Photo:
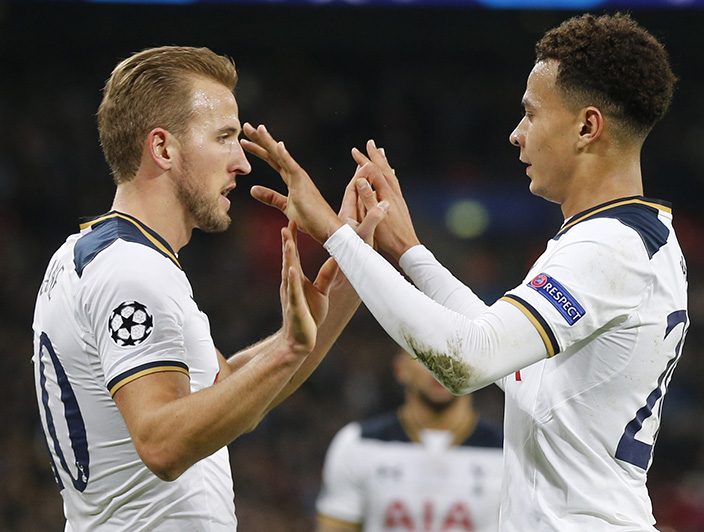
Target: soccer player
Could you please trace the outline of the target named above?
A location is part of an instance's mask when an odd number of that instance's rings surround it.
[[[207,318],[193,299],[191,288],[177,253],[188,242],[195,227],[207,232],[224,231],[230,223],[228,194],[236,187],[236,178],[250,172],[250,165],[237,139],[241,131],[238,107],[233,93],[238,76],[232,61],[205,48],[163,47],[140,52],[118,64],[107,83],[97,117],[101,143],[117,187],[111,212],[82,224],[80,232],[69,237],[52,258],[39,291],[34,318],[34,360],[38,404],[55,476],[64,501],[67,532],[185,531],[230,532],[236,529],[232,480],[226,444],[254,428],[269,410],[294,391],[318,364],[358,305],[355,293],[331,260],[323,265],[314,284],[304,277],[297,254],[294,223],[282,230],[283,263],[280,293],[284,325],[275,334],[226,360],[214,346]],[[354,216],[357,206],[353,203],[348,215]],[[336,302],[328,306],[329,292]]]
[[[497,381],[505,390],[504,461],[501,530],[509,532],[530,530],[579,531],[655,531],[646,480],[660,423],[662,404],[688,329],[686,265],[673,228],[671,206],[643,196],[640,155],[645,138],[670,105],[675,79],[664,46],[626,14],[595,16],[589,14],[569,19],[545,34],[536,45],[537,57],[522,98],[525,114],[509,138],[519,149],[533,193],[560,205],[565,221],[520,285],[489,307],[444,269],[417,239],[393,169],[373,141],[367,144],[369,159],[357,151],[353,153],[375,190],[360,179],[357,192],[366,205],[376,208],[377,198],[388,213],[374,235],[378,246],[392,255],[416,285],[409,284],[380,254],[360,240],[326,204],[307,175],[263,127],[244,126],[243,146],[279,168],[288,187],[288,197],[260,187],[251,190],[258,199],[281,209],[327,247],[374,316],[398,343],[420,360],[454,393],[463,394]]]
[[[335,437],[326,455],[321,492],[317,501],[318,532],[381,532],[387,530],[441,530],[485,532],[496,532],[498,528],[502,460],[502,436],[500,430],[481,418],[473,407],[471,395],[454,396],[435,379],[424,366],[404,352],[400,352],[392,359],[395,376],[404,389],[404,402],[397,411],[361,423],[353,422],[344,427]]]

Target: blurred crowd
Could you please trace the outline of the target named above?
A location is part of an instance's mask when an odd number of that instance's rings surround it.
[[[559,208],[531,196],[517,150],[508,144],[508,135],[521,116],[520,100],[533,59],[533,44],[540,34],[572,13],[420,9],[238,7],[161,7],[36,3],[0,3],[0,364],[0,531],[57,532],[64,530],[61,503],[39,425],[32,375],[31,325],[34,300],[49,256],[77,226],[79,216],[98,215],[110,209],[113,187],[98,144],[95,121],[102,85],[117,61],[140,48],[165,44],[205,45],[234,58],[241,74],[237,93],[242,121],[264,124],[287,145],[334,205],[355,168],[348,151],[372,137],[385,149],[402,182],[421,240],[458,276],[489,303],[517,284],[561,223]],[[679,82],[672,110],[647,141],[643,158],[646,195],[674,203],[675,224],[689,265],[691,328],[668,394],[649,484],[660,529],[670,532],[704,532],[704,326],[704,97],[704,40],[701,33],[704,11],[635,12],[633,16],[661,38],[670,52]],[[310,532],[324,453],[333,434],[347,422],[395,408],[402,398],[389,368],[395,346],[363,307],[310,381],[251,432],[231,445],[237,511],[242,532]],[[196,234],[180,256],[201,308],[209,315],[214,339],[222,352],[231,353],[275,331],[279,324],[280,228],[285,222],[283,215],[252,200],[246,191],[254,182],[281,188],[276,174],[254,161],[252,175],[240,178],[233,197],[231,229],[219,235]],[[470,200],[484,212],[482,228],[471,238],[460,238],[446,228],[447,211],[459,197]],[[503,396],[496,386],[477,392],[475,401],[483,415],[501,423]],[[323,249],[303,235],[300,246],[305,269],[312,278],[326,256]]]

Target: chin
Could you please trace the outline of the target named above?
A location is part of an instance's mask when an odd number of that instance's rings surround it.
[[[543,187],[538,186],[533,180],[529,187],[530,192],[534,195],[546,200],[550,202],[556,202],[556,201],[549,192]]]
[[[439,413],[450,407],[458,398],[447,391],[447,394],[437,394],[421,393],[420,398],[425,405],[434,411]]]
[[[198,228],[202,231],[208,233],[218,233],[223,232],[228,229],[231,223],[231,218],[226,214],[219,217],[211,217],[206,220],[202,220],[198,225]]]

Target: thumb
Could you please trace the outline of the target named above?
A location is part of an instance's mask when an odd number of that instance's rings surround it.
[[[379,223],[384,219],[388,211],[389,207],[388,201],[383,200],[370,209],[367,213],[364,219],[357,228],[356,231],[362,239],[370,245],[373,245],[373,238],[374,232]]]
[[[339,270],[337,263],[334,258],[330,257],[321,267],[317,276],[314,282],[314,286],[324,295],[328,295],[332,284],[336,277]]]
[[[285,196],[269,188],[257,185],[255,185],[250,190],[251,196],[261,202],[276,208],[283,212],[285,212],[288,202],[287,196]]]

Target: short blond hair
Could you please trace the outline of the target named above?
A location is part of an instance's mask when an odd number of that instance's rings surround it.
[[[155,126],[163,128],[179,138],[184,138],[193,113],[192,94],[194,80],[200,78],[212,79],[234,92],[237,81],[237,72],[233,61],[228,57],[219,55],[207,48],[166,46],[144,50],[134,54],[117,65],[106,83],[97,116],[100,141],[106,160],[111,168],[115,184],[131,181],[140,166],[144,139]]]

